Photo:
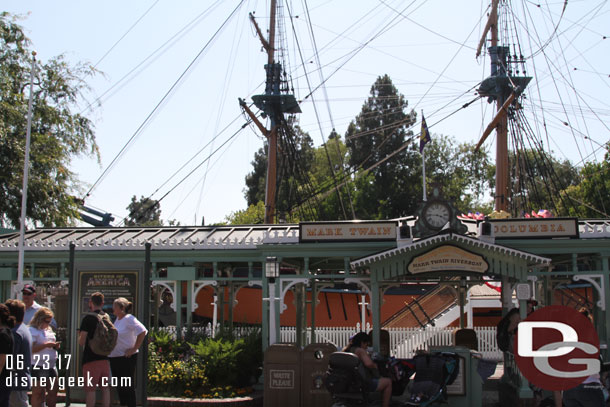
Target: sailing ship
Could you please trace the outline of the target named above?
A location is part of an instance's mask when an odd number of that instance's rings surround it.
[[[535,133],[524,110],[532,104],[528,87],[531,83],[540,86],[529,74],[528,66],[536,55],[546,54],[550,42],[563,34],[560,24],[564,18],[567,1],[558,9],[548,10],[557,14],[552,33],[544,42],[538,41],[533,50],[526,51],[519,28],[527,21],[527,5],[518,16],[515,5],[508,1],[493,0],[487,10],[487,18],[473,59],[488,54],[490,71],[476,88],[477,97],[496,107],[492,118],[482,132],[476,148],[484,148],[490,137],[495,136],[496,173],[495,177],[494,210],[489,216],[496,218],[527,216],[544,217],[552,216],[548,209],[533,210],[532,206],[537,204],[544,182],[555,213],[560,205],[567,206],[564,200],[570,200],[570,196],[560,196],[559,191],[566,187],[551,164],[550,153],[546,151],[541,136]],[[281,159],[278,159],[278,138],[287,146],[295,114],[302,112],[289,84],[286,63],[276,61],[276,18],[279,2],[273,0],[270,4],[269,36],[265,38],[252,13],[250,18],[268,58],[265,68],[266,76],[265,93],[251,97],[253,104],[268,121],[269,128],[264,125],[245,100],[240,99],[240,106],[267,140],[267,166],[265,202],[265,223],[273,224],[280,218],[276,205]],[[424,284],[407,284],[386,293],[382,315],[383,327],[423,327],[436,324],[457,325],[457,316],[449,310],[457,307],[457,293],[448,286],[440,286],[429,282]],[[354,326],[361,320],[366,300],[364,294],[353,284],[324,289],[320,299],[320,308],[327,311],[317,314],[318,326]],[[592,303],[592,292],[587,285],[566,284],[555,296],[558,303],[569,303],[576,307]],[[470,290],[471,299],[500,300],[500,284],[491,281]],[[495,325],[501,314],[500,306],[494,307],[487,306],[478,309],[474,319],[474,325]],[[245,319],[258,323],[260,306],[252,307],[247,306],[260,300],[260,293],[251,288],[252,292],[241,294],[246,305],[242,311]],[[292,312],[282,316],[282,325],[295,325]],[[484,215],[462,216],[463,221],[482,220]],[[209,303],[213,298],[205,298],[201,303]],[[202,316],[211,317],[203,312],[206,307],[201,307]],[[285,303],[291,303],[290,294]],[[424,178],[424,201],[426,196]]]

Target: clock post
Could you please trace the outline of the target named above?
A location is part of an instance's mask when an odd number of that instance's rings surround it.
[[[465,233],[467,229],[457,218],[458,212],[457,208],[450,202],[443,198],[440,186],[434,185],[432,191],[432,195],[430,199],[422,202],[416,212],[417,220],[413,229],[413,236],[421,238],[434,235],[445,229],[449,229],[457,233]]]

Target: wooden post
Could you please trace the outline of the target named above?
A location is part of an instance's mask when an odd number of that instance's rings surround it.
[[[265,224],[274,224],[275,214],[276,187],[277,177],[277,127],[273,126],[268,138],[268,160],[266,186],[265,211]]]

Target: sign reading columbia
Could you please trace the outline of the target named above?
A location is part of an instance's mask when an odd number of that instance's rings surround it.
[[[300,232],[299,237],[301,242],[338,241],[387,241],[396,240],[397,234],[396,230],[397,226],[396,222],[389,222],[364,221],[360,222],[336,222],[328,223],[324,222],[300,223]]]
[[[569,237],[578,238],[579,234],[578,227],[578,220],[575,218],[537,218],[535,219],[503,220],[491,220],[491,235],[495,238],[507,238],[511,239],[528,238],[540,238]]]
[[[479,273],[485,273],[488,269],[488,263],[480,256],[455,246],[449,245],[443,245],[412,259],[408,266],[408,271],[412,274],[416,274],[429,272],[448,271],[463,271]]]

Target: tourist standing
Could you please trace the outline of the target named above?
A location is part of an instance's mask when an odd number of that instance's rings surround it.
[[[13,357],[15,361],[21,361],[22,363],[14,364],[12,373],[13,375],[13,384],[10,395],[10,407],[28,407],[28,390],[30,390],[30,381],[31,375],[30,371],[31,363],[32,339],[29,327],[23,323],[25,309],[25,305],[22,301],[15,299],[8,299],[5,304],[8,308],[10,313],[16,320],[16,324],[12,331],[14,343]]]
[[[95,352],[91,349],[90,342],[93,338],[99,321],[99,317],[108,318],[108,315],[102,310],[104,303],[104,296],[101,292],[96,292],[91,295],[88,305],[90,312],[85,315],[81,323],[79,330],[79,345],[84,346],[82,372],[85,379],[86,407],[94,407],[96,400],[96,389],[100,387],[102,394],[102,407],[109,407],[110,403],[110,390],[109,386],[110,368],[107,354],[106,356]],[[90,387],[88,378],[91,378],[92,385]]]
[[[58,354],[57,351],[61,342],[57,342],[55,334],[50,325],[53,318],[53,313],[49,308],[41,307],[36,312],[30,322],[29,328],[32,340],[32,377],[38,378],[32,387],[32,396],[31,403],[32,407],[42,407],[43,403],[48,407],[55,407],[57,398],[58,387],[55,379],[52,386],[50,378],[57,378],[58,374],[55,366]],[[40,384],[42,377],[46,378],[47,386],[41,386]]]
[[[113,303],[113,312],[116,317],[114,325],[118,332],[118,337],[116,346],[109,356],[112,376],[119,378],[119,384],[118,391],[120,404],[125,406],[132,407],[136,407],[135,378],[135,371],[138,351],[144,340],[148,332],[144,325],[131,313],[132,303],[125,298],[121,297],[116,299]]]
[[[33,285],[29,284],[25,284],[22,290],[22,298],[25,305],[25,311],[23,323],[29,325],[30,322],[37,310],[43,307],[35,301],[37,295],[36,293],[36,289]],[[57,329],[57,322],[53,319],[50,326],[54,329]]]

